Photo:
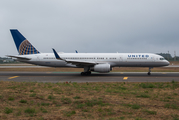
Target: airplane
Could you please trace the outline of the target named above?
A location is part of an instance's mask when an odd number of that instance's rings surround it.
[[[92,72],[107,73],[111,71],[113,67],[149,67],[148,75],[151,75],[151,69],[154,67],[168,66],[169,62],[159,55],[150,53],[77,53],[67,53],[59,52],[57,53],[55,49],[52,48],[53,52],[54,53],[42,53],[37,50],[17,29],[10,29],[10,31],[14,40],[19,55],[7,55],[8,57],[12,57],[17,59],[18,61],[33,64],[42,66],[57,67],[65,67],[80,68],[84,68],[84,71],[80,73],[82,74],[80,75],[90,75],[91,73]]]

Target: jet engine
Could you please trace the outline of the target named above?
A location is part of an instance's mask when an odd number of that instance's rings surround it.
[[[104,73],[110,72],[111,68],[110,69],[110,64],[99,64],[95,65],[95,66],[91,68],[91,71],[97,72]]]

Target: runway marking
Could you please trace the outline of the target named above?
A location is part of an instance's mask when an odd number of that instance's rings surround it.
[[[127,80],[128,78],[129,77],[124,77],[123,80]]]
[[[19,77],[20,76],[12,76],[14,77],[10,77],[7,79],[11,79]]]

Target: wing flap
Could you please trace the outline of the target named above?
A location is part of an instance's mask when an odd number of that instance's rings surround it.
[[[91,61],[85,61],[71,60],[64,60],[68,63],[72,63],[70,64],[78,65],[87,66],[96,65],[98,63]]]

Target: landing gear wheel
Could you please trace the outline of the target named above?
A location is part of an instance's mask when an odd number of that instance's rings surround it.
[[[82,77],[84,75],[91,75],[91,74],[90,70],[89,72],[81,72]]]
[[[149,73],[148,71],[148,75],[151,75],[150,71]]]
[[[91,74],[90,70],[88,73],[87,71],[87,75],[91,75]]]

